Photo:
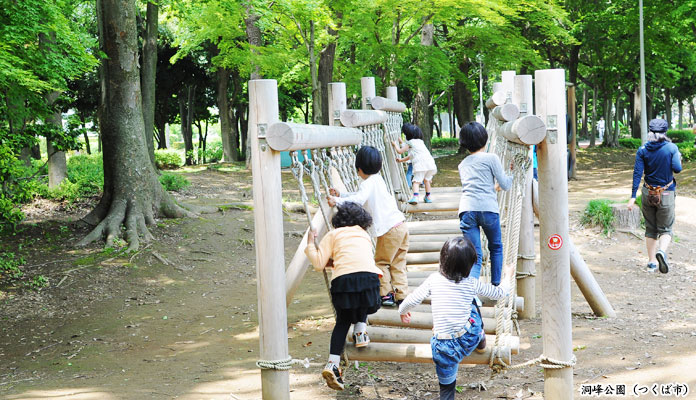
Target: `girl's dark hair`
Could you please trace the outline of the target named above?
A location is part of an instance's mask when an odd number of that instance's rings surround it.
[[[423,135],[421,129],[416,125],[409,123],[405,123],[402,127],[402,132],[405,136],[407,140],[418,139],[423,139]]]
[[[440,272],[444,277],[457,283],[464,278],[468,277],[473,265],[477,260],[477,255],[476,250],[472,242],[466,237],[461,236],[449,239],[443,246],[440,253]]]
[[[488,135],[485,128],[479,122],[472,121],[463,126],[460,131],[460,144],[470,152],[474,152],[479,150],[485,146],[488,139]]]
[[[353,202],[347,202],[337,205],[337,211],[331,221],[334,228],[337,228],[351,226],[359,226],[366,231],[372,224],[372,217],[365,209],[358,204]]]
[[[361,169],[364,173],[368,175],[372,175],[377,173],[381,170],[382,164],[382,158],[378,150],[371,146],[362,146],[358,151],[356,155],[355,164],[355,169]]]

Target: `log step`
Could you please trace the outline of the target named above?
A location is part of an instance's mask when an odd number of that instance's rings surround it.
[[[429,275],[431,273],[439,270],[439,263],[431,263],[429,264],[415,264],[407,265],[407,271],[411,272],[414,271],[427,271]]]
[[[479,297],[482,303],[482,307],[494,307],[498,301],[483,297]],[[520,312],[524,310],[524,298],[517,295],[516,300],[516,312]],[[430,297],[427,297],[422,304],[430,304],[431,302]]]
[[[374,343],[430,343],[430,339],[433,335],[432,331],[420,329],[405,329],[390,327],[369,326],[367,330],[370,340],[370,346]],[[506,341],[505,346],[510,348],[512,355],[518,354],[519,350],[520,339],[516,336],[507,336],[504,338]],[[493,345],[495,342],[495,335],[486,335],[488,345]],[[348,343],[347,346],[353,346],[354,339],[350,332],[347,338]]]
[[[440,251],[434,252],[412,253],[410,252],[406,254],[406,260],[407,264],[426,264],[439,263],[440,257]]]
[[[416,343],[377,343],[375,342],[366,347],[358,348],[348,344],[345,349],[345,354],[349,360],[360,361],[382,361],[418,363],[432,363],[432,354],[430,344]],[[474,351],[470,356],[464,358],[461,363],[464,364],[488,364],[491,356],[492,346],[487,346],[484,353],[478,353]],[[502,358],[505,363],[509,364],[511,357],[511,350],[508,346],[500,348]]]
[[[443,246],[444,242],[436,241],[417,241],[415,242],[410,242],[409,245],[408,253],[412,254],[414,253],[435,252],[439,252]]]
[[[459,228],[460,221],[457,219],[447,219],[443,220],[413,221],[406,222],[410,235],[419,235],[442,234],[450,234],[461,235],[461,232]]]
[[[414,205],[407,203],[404,211],[408,213],[435,212],[454,212],[458,211],[459,205],[459,199],[455,200],[444,198],[439,200],[435,198],[432,203],[428,203],[420,202]]]
[[[461,230],[456,233],[434,234],[429,235],[425,234],[422,235],[418,234],[409,234],[409,245],[422,242],[436,242],[440,243],[440,246],[445,243],[448,239],[462,236]]]
[[[461,194],[462,192],[462,188],[461,186],[449,187],[437,187],[437,186],[431,188],[431,193],[435,194],[446,193],[454,193]]]
[[[485,306],[480,307],[482,318],[490,318],[495,319],[495,306]],[[432,309],[430,304],[421,304],[410,310],[413,312],[432,313]]]
[[[370,325],[380,325],[398,327],[421,329],[432,329],[433,325],[432,313],[415,312],[411,312],[411,322],[408,324],[404,324],[401,320],[398,310],[390,310],[382,308],[375,313],[368,316],[368,321]],[[494,318],[483,318],[484,330],[486,334],[495,334],[496,322]]]

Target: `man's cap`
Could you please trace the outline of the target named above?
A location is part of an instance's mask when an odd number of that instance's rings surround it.
[[[663,119],[662,119],[656,118],[658,119],[654,119],[649,122],[649,130],[652,132],[658,133],[662,133],[667,132],[668,128],[668,122]]]

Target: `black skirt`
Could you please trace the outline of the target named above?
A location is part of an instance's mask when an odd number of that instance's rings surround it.
[[[369,314],[374,314],[381,306],[379,275],[369,272],[358,272],[339,276],[331,281],[331,289],[332,303],[337,310],[364,310]]]

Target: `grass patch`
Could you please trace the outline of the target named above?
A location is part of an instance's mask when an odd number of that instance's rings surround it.
[[[190,186],[190,182],[183,176],[177,174],[169,173],[164,172],[159,176],[159,180],[163,187],[168,191],[178,191],[189,186]]]
[[[608,236],[613,230],[614,216],[611,207],[612,201],[607,199],[594,199],[589,202],[584,211],[581,222],[584,226],[598,226],[602,228],[604,234]]]

